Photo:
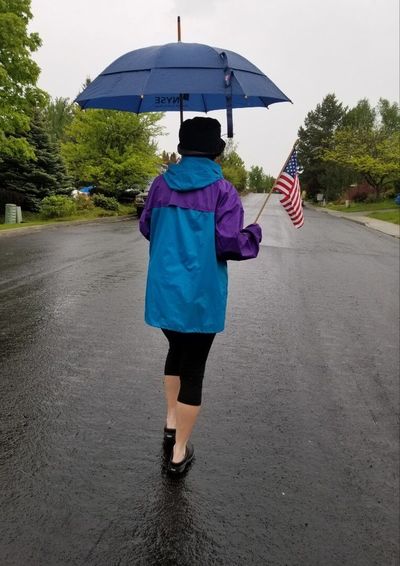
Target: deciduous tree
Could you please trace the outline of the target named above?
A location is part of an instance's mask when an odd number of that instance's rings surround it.
[[[40,70],[39,66],[33,61],[31,54],[36,51],[41,44],[38,33],[28,33],[28,24],[32,17],[30,0],[0,0],[0,160],[4,157],[33,158],[34,152],[25,135],[29,128],[32,109],[43,104],[47,95],[36,86]]]
[[[251,166],[248,176],[249,187],[251,191],[258,192],[263,192],[265,187],[264,186],[265,177],[264,172],[262,167],[256,166]]]
[[[136,115],[132,113],[109,110],[81,110],[77,109],[72,122],[66,130],[66,140],[61,144],[62,154],[66,161],[69,174],[73,177],[75,183],[90,182],[110,191],[126,188],[133,185],[145,184],[157,171],[160,164],[154,137],[163,132],[159,122],[163,114],[156,113]]]
[[[378,199],[386,185],[392,184],[400,179],[400,112],[397,103],[392,104],[382,98],[375,109],[371,108],[368,101],[364,99],[360,101],[355,108],[350,111],[342,127],[335,132],[332,146],[326,149],[323,154],[324,160],[335,165],[351,169],[366,180],[375,189]]]
[[[161,155],[162,162],[166,165],[170,164],[171,163],[177,163],[178,159],[178,157],[176,153],[174,152],[169,153],[166,151],[164,149]]]
[[[53,142],[60,142],[65,139],[66,130],[73,120],[76,109],[76,105],[70,102],[69,98],[57,97],[54,99],[49,98],[43,109],[43,115],[47,123],[50,136]]]
[[[244,162],[237,152],[237,147],[230,139],[228,141],[223,154],[220,159],[221,166],[223,171],[224,177],[234,185],[239,192],[241,192],[245,190],[247,186],[247,173]]]
[[[248,181],[250,190],[257,192],[268,192],[272,187],[275,181],[274,177],[269,175],[265,174],[263,168],[258,166],[252,166],[249,172],[248,177]]]

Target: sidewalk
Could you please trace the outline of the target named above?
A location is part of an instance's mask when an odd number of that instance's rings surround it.
[[[80,225],[92,223],[107,222],[113,222],[124,221],[137,217],[134,215],[123,215],[119,216],[101,217],[87,219],[66,221],[50,222],[43,224],[32,225],[24,226],[23,224],[19,224],[18,227],[12,227],[14,228],[0,230],[0,237],[8,235],[23,233],[25,234],[31,232],[47,228],[62,226]]]
[[[349,212],[351,213],[343,213],[338,211],[330,210],[329,209],[315,206],[309,203],[305,203],[305,207],[339,217],[361,224],[373,229],[394,237],[400,238],[400,225],[399,225],[365,216],[359,213]]]

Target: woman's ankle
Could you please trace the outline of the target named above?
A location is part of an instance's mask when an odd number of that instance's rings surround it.
[[[173,454],[172,461],[176,463],[178,463],[182,461],[185,457],[186,453],[186,444],[182,445],[179,445],[175,444],[173,450]]]
[[[175,409],[174,411],[168,412],[167,411],[166,423],[166,427],[170,429],[176,429],[176,414]]]

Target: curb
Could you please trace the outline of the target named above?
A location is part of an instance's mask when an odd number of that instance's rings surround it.
[[[108,217],[98,218],[87,220],[81,220],[65,221],[43,224],[28,226],[22,226],[19,228],[12,228],[8,229],[0,230],[0,237],[3,235],[8,235],[24,233],[25,234],[30,232],[28,231],[33,231],[50,228],[75,225],[80,225],[97,223],[106,222],[119,222],[132,220],[137,218],[133,215],[122,215],[124,216],[112,217]]]
[[[305,203],[305,207],[314,210],[328,214],[339,218],[343,218],[350,221],[363,225],[369,228],[374,230],[396,238],[400,238],[400,225],[394,224],[380,220],[374,219],[363,215],[355,216],[351,217],[350,215],[356,213],[344,213],[314,206],[308,203]]]

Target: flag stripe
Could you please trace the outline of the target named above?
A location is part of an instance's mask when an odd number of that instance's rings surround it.
[[[287,212],[293,223],[296,228],[300,228],[304,223],[303,209],[300,191],[300,185],[298,177],[297,164],[297,159],[296,150],[293,150],[284,169],[275,183],[275,188],[279,190],[282,195],[281,203]]]

